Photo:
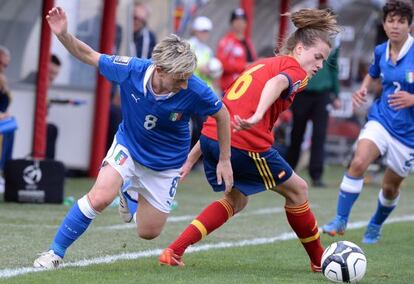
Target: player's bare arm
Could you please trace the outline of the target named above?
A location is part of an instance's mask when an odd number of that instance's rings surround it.
[[[218,184],[222,184],[223,179],[224,180],[225,186],[225,193],[229,193],[233,186],[233,174],[230,159],[231,154],[230,152],[231,142],[230,123],[230,119],[229,114],[226,107],[224,106],[216,113],[211,116],[216,119],[217,124],[218,140],[220,147],[220,155],[219,160],[216,171],[217,175],[217,180]]]
[[[263,117],[266,112],[273,103],[280,97],[281,93],[289,87],[289,81],[287,77],[280,74],[267,81],[263,89],[259,103],[255,112],[250,118],[245,119],[240,117],[236,115],[233,126],[237,132],[244,129],[248,129],[259,122]]]
[[[59,40],[72,55],[81,61],[87,64],[97,67],[99,62],[99,58],[101,54],[92,49],[92,48],[83,42],[78,39],[68,32],[68,24],[66,14],[64,10],[60,7],[53,7],[48,13],[46,19],[53,33],[56,35]]]
[[[181,169],[180,176],[180,180],[181,182],[184,181],[185,177],[189,174],[194,165],[199,159],[200,158],[202,153],[201,150],[200,141],[198,141],[193,147],[188,155],[186,162],[184,164]]]

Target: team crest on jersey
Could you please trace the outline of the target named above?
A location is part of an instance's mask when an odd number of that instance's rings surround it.
[[[127,160],[128,156],[126,153],[121,150],[120,150],[116,156],[115,157],[115,162],[117,165],[121,165],[122,166],[125,162]]]
[[[173,121],[177,121],[181,119],[182,115],[182,113],[176,112],[172,112],[169,117],[169,120]]]
[[[115,56],[114,61],[113,59],[113,63],[123,65],[128,65],[131,59],[131,57],[125,56]]]
[[[406,73],[406,81],[411,84],[412,83],[414,83],[414,71],[410,71]]]

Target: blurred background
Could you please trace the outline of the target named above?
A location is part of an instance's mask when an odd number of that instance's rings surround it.
[[[205,16],[210,19],[212,24],[206,44],[215,52],[219,41],[229,29],[231,12],[236,8],[243,7],[247,20],[246,37],[250,38],[258,57],[272,56],[277,42],[294,30],[280,14],[287,11],[323,6],[330,7],[338,16],[339,22],[343,27],[340,37],[340,51],[338,61],[338,74],[340,85],[339,99],[341,103],[338,109],[331,108],[326,145],[326,163],[345,163],[352,151],[352,145],[358,134],[360,126],[365,120],[364,110],[354,113],[351,106],[351,94],[359,85],[368,68],[375,45],[385,40],[381,25],[381,8],[385,1],[377,0],[348,0],[336,1],[306,0],[302,1],[266,0],[162,0],[140,1],[126,0],[31,0],[1,0],[0,5],[0,44],[8,48],[11,54],[11,61],[5,72],[12,97],[9,112],[16,118],[18,125],[15,135],[12,159],[32,156],[34,144],[34,125],[39,71],[42,31],[50,32],[47,25],[43,25],[44,9],[48,5],[63,7],[67,12],[70,32],[97,50],[101,47],[101,33],[115,32],[112,53],[131,56],[137,56],[134,21],[139,20],[134,13],[136,4],[144,4],[147,10],[145,24],[158,40],[170,33],[176,33],[185,38],[190,38],[194,31],[194,19],[199,16]],[[49,52],[59,58],[60,64],[56,77],[48,80],[47,96],[49,103],[46,119],[47,123],[55,125],[60,132],[55,139],[55,159],[63,162],[68,169],[81,174],[90,173],[91,159],[101,162],[103,150],[94,154],[96,144],[94,139],[106,139],[111,127],[100,123],[109,124],[113,121],[109,109],[96,109],[95,100],[111,100],[111,105],[116,103],[116,87],[110,89],[111,94],[97,99],[97,70],[79,62],[72,57],[52,35]],[[276,142],[285,147],[289,146],[289,133],[292,121],[288,118],[278,126],[282,131],[277,134]],[[306,154],[309,147],[309,134],[305,134],[299,167],[305,167],[307,162]],[[104,16],[104,7],[115,10],[115,29],[104,24],[110,20]],[[98,127],[108,130],[96,138],[93,130]],[[219,84],[214,84],[215,91],[222,93]],[[109,117],[108,121],[96,119],[96,117]],[[28,76],[34,72],[35,77],[29,81]]]

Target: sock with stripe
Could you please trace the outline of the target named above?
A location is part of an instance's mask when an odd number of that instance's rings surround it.
[[[233,208],[228,201],[224,199],[220,199],[212,203],[201,212],[173,243],[168,246],[173,250],[175,254],[182,256],[187,247],[199,241],[207,235],[224,224],[229,218],[233,216],[234,212]]]
[[[96,217],[97,213],[92,207],[88,199],[87,195],[85,195],[75,203],[72,207],[68,212],[66,216],[62,222],[49,249],[54,251],[55,254],[63,258],[67,249],[74,241],[78,239],[87,228],[94,218]]]
[[[391,213],[396,207],[398,203],[400,195],[398,195],[395,199],[391,200],[385,198],[383,194],[383,190],[381,189],[379,193],[378,200],[377,209],[375,213],[372,217],[369,224],[382,225]]]
[[[321,245],[320,240],[317,224],[316,220],[311,210],[307,201],[305,203],[299,206],[285,206],[285,210],[288,221],[293,230],[296,234],[304,247],[312,263],[317,266],[321,266],[321,259],[324,249]]]
[[[362,190],[364,181],[363,177],[352,177],[347,174],[345,174],[342,181],[340,186],[340,190],[338,196],[337,211],[337,215],[346,221],[347,221],[354,203],[357,199]]]

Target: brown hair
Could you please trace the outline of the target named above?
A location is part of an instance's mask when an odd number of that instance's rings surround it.
[[[340,31],[340,27],[337,24],[336,17],[330,9],[302,9],[296,12],[284,14],[281,16],[290,16],[292,22],[297,29],[295,32],[290,35],[281,48],[281,54],[288,54],[293,51],[298,42],[302,42],[306,46],[311,46],[315,44],[317,40],[321,40],[326,43],[331,47],[331,39]]]
[[[403,18],[407,19],[409,25],[411,25],[413,17],[413,8],[412,4],[408,1],[398,0],[389,0],[383,7],[383,22],[385,22],[388,15],[392,17],[397,15]]]

